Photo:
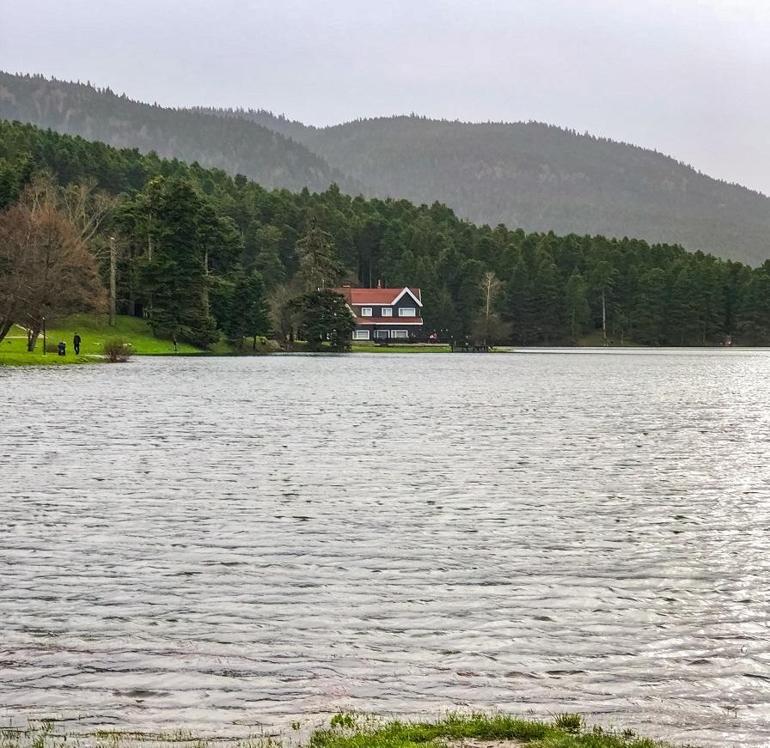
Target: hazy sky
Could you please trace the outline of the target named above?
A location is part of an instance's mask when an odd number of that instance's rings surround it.
[[[656,148],[708,173],[770,193],[770,0],[269,0],[0,0],[0,68],[14,72],[35,72],[105,85],[138,99],[169,105],[239,106],[270,109],[310,123],[329,124],[357,117],[411,112],[468,120],[539,120]]]

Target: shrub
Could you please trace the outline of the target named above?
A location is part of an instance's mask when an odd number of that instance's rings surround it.
[[[554,723],[556,727],[563,730],[568,733],[576,734],[580,732],[583,726],[583,719],[581,715],[572,713],[564,713],[556,716]]]
[[[133,352],[131,344],[119,338],[106,340],[103,346],[103,353],[110,362],[124,362],[129,359]]]

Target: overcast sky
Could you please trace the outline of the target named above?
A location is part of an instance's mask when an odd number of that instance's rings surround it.
[[[0,0],[0,68],[13,72],[36,72],[70,80],[87,80],[139,99],[170,105],[203,105],[266,108],[312,124],[330,124],[358,117],[411,112],[462,120],[538,120],[656,148],[708,173],[770,193],[770,0],[376,0],[57,0]]]

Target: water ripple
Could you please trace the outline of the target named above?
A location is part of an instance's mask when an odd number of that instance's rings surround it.
[[[387,713],[435,712],[454,706],[548,713],[573,709],[666,737],[716,746],[770,745],[770,561],[764,552],[769,524],[770,357],[763,353],[727,351],[604,355],[274,357],[253,359],[144,359],[124,366],[45,370],[1,370],[0,470],[0,717],[6,721],[56,714],[82,730],[98,726],[152,730],[182,726],[208,734],[247,734],[253,724],[287,725],[293,717],[351,708]]]

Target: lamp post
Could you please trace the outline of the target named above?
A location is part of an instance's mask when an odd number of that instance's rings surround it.
[[[115,236],[109,236],[110,248],[110,271],[109,284],[110,288],[109,307],[109,326],[114,327],[115,323],[116,309],[116,253]]]
[[[43,355],[47,355],[47,347],[46,324],[46,318],[44,315],[42,318],[42,324],[43,346]]]

